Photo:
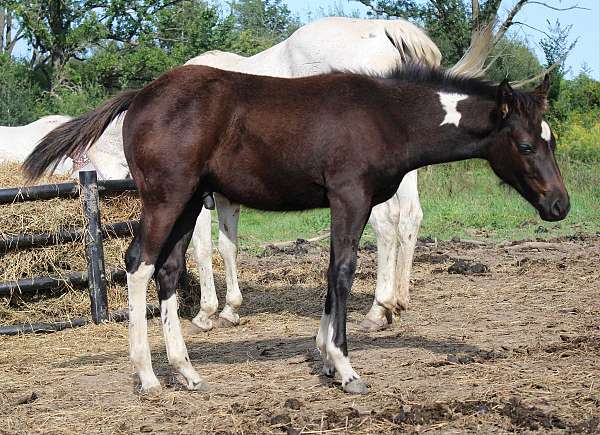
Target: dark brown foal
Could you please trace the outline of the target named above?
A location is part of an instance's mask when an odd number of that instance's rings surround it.
[[[127,251],[127,262],[130,314],[130,352],[144,391],[161,387],[152,369],[146,328],[145,305],[147,283],[153,276],[157,279],[168,359],[185,378],[189,389],[201,389],[205,385],[190,363],[178,319],[175,289],[185,263],[185,253],[194,222],[205,200],[215,191],[235,202],[263,210],[299,210],[322,207],[331,207],[331,248],[326,302],[316,343],[324,359],[324,372],[331,376],[339,372],[345,392],[364,393],[368,389],[349,362],[346,337],[346,303],[356,267],[358,244],[372,207],[388,199],[396,190],[405,173],[425,165],[471,158],[487,158],[493,170],[536,208],[543,220],[562,220],[569,211],[569,199],[554,157],[554,138],[543,117],[548,80],[530,94],[513,91],[506,81],[498,86],[482,81],[451,76],[442,71],[415,67],[392,71],[385,78],[339,73],[300,79],[286,79],[252,76],[195,65],[172,70],[138,92],[124,93],[98,109],[61,126],[45,138],[23,165],[31,178],[36,178],[68,152],[84,150],[121,111],[128,110],[123,127],[125,154],[142,200],[141,228]]]

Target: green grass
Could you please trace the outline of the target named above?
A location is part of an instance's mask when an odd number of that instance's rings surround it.
[[[600,232],[600,169],[598,165],[571,161],[564,155],[559,163],[566,184],[571,196],[571,212],[565,221],[554,223],[542,221],[535,210],[511,188],[501,184],[484,161],[472,161],[433,166],[419,171],[419,189],[424,218],[419,236],[446,240],[456,237],[466,239],[487,238],[497,240],[511,240],[544,238],[577,234],[592,234]],[[329,210],[315,210],[304,212],[273,213],[244,209],[242,213],[239,234],[242,249],[254,251],[263,243],[313,237],[329,229]],[[372,230],[368,227],[363,240],[373,240]]]

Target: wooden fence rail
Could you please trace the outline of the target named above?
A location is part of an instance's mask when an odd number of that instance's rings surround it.
[[[96,171],[80,171],[79,176],[79,183],[65,183],[5,189],[0,189],[0,204],[9,204],[17,202],[45,200],[55,198],[67,198],[82,197],[86,224],[85,229],[63,230],[53,233],[24,234],[0,237],[0,253],[16,250],[66,243],[83,239],[85,242],[88,272],[74,272],[62,277],[40,277],[0,283],[0,297],[10,296],[15,293],[28,294],[39,292],[52,292],[68,285],[79,287],[88,286],[90,294],[91,314],[92,321],[97,324],[109,320],[125,320],[127,311],[109,314],[106,287],[107,281],[122,280],[125,276],[125,271],[116,269],[111,270],[107,277],[104,264],[103,238],[108,236],[117,237],[133,236],[140,222],[134,221],[121,222],[102,226],[99,205],[99,196],[114,194],[135,190],[135,185],[132,180],[110,180],[98,181]],[[52,332],[89,323],[88,319],[76,319],[72,321],[62,321],[54,323],[46,323],[0,326],[0,334],[12,334],[32,332]],[[154,313],[156,308],[152,306],[149,312]]]

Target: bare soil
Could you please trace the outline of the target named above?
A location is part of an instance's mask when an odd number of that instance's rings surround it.
[[[372,302],[376,268],[375,251],[369,247],[361,251],[354,289],[349,302],[349,347],[353,364],[370,386],[370,394],[362,396],[345,395],[337,382],[319,376],[321,362],[313,344],[323,303],[328,252],[317,245],[285,250],[268,250],[260,257],[240,255],[241,285],[245,300],[242,312],[245,323],[235,329],[215,330],[205,334],[188,332],[186,339],[192,362],[213,388],[207,393],[191,393],[182,388],[167,363],[159,320],[150,320],[150,336],[155,368],[165,388],[158,396],[139,396],[127,354],[127,328],[125,324],[91,325],[54,334],[0,338],[0,433],[132,433],[387,433],[407,431],[448,433],[563,432],[600,433],[600,237],[555,240],[548,248],[529,249],[503,245],[456,242],[420,244],[416,253],[410,309],[386,331],[367,334],[356,326]],[[224,286],[222,270],[217,268],[221,300]]]

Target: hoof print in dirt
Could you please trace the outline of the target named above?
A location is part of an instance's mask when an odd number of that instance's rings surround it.
[[[367,394],[368,392],[368,386],[360,379],[353,379],[353,380],[347,383],[343,386],[343,391],[350,394]]]
[[[449,354],[448,353],[447,358],[448,363],[453,364],[470,364],[475,362],[475,360],[472,356],[466,355],[461,355]]]
[[[294,410],[299,410],[301,407],[301,403],[298,399],[292,398],[285,400],[284,407],[286,408]]]
[[[36,392],[31,392],[31,393],[24,395],[20,397],[15,401],[15,405],[20,405],[29,404],[37,400],[38,396]]]
[[[489,272],[490,270],[488,266],[482,263],[470,261],[471,260],[457,259],[448,269],[448,273],[453,274],[471,275],[472,274],[481,274]]]
[[[273,416],[270,421],[271,425],[278,426],[282,426],[287,425],[291,423],[291,418],[289,415],[285,414],[279,414],[274,416]]]

